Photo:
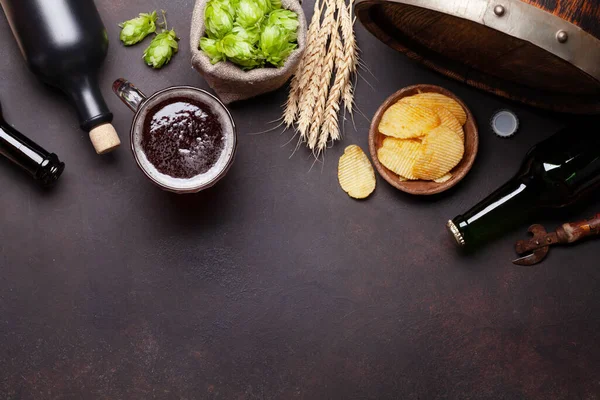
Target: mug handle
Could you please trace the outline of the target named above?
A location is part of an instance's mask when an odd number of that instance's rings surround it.
[[[130,108],[134,113],[138,111],[140,104],[146,100],[147,96],[126,79],[121,78],[116,80],[113,84],[113,92],[120,98],[122,102]]]

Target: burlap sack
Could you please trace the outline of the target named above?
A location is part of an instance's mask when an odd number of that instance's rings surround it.
[[[282,0],[282,7],[297,12],[299,21],[298,34],[298,48],[291,54],[282,67],[278,68],[260,68],[244,72],[240,67],[229,62],[222,62],[212,65],[209,58],[199,48],[199,39],[205,35],[204,12],[208,0],[197,0],[192,19],[190,40],[191,44],[192,64],[200,73],[225,104],[247,99],[276,90],[285,84],[295,71],[305,47],[306,31],[306,20],[302,7],[297,0]]]

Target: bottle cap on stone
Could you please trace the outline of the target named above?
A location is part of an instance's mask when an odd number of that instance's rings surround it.
[[[508,138],[513,136],[518,131],[519,127],[519,120],[517,116],[514,112],[507,110],[500,110],[493,115],[491,119],[491,125],[492,129],[496,135],[502,138]]]

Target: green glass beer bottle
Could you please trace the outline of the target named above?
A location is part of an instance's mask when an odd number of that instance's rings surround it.
[[[549,209],[561,208],[573,204],[600,186],[600,135],[597,131],[599,126],[597,122],[572,125],[530,149],[515,177],[470,210],[448,222],[448,229],[459,245],[471,247],[479,244],[521,223],[531,222],[530,219]]]

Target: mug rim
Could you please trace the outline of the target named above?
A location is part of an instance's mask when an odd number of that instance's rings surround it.
[[[172,86],[162,89],[147,97],[141,102],[133,118],[130,130],[130,147],[137,165],[139,169],[143,172],[145,176],[161,189],[180,194],[197,193],[213,186],[226,175],[233,163],[237,150],[237,128],[234,120],[229,110],[219,98],[203,89],[187,85],[179,85],[177,86]],[[178,90],[190,90],[200,92],[214,100],[225,112],[231,123],[233,136],[233,143],[231,155],[228,160],[224,168],[212,179],[202,185],[184,189],[173,187],[158,181],[147,171],[140,161],[136,149],[136,143],[134,139],[135,128],[137,124],[137,120],[148,103],[153,99],[167,92],[177,91]]]

